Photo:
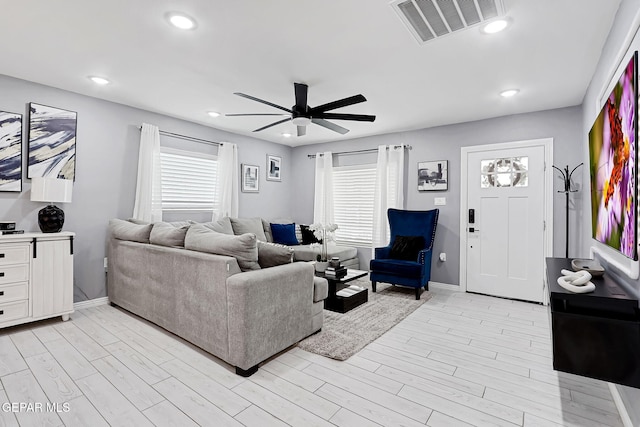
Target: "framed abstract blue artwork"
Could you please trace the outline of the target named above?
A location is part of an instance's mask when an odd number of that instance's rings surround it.
[[[29,104],[29,147],[28,178],[39,177],[45,177],[75,180],[76,145],[77,113],[57,108],[34,103]]]
[[[0,111],[0,191],[5,192],[22,192],[22,114],[4,112]]]

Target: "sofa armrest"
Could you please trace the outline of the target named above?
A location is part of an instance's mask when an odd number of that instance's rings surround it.
[[[249,368],[297,342],[312,332],[312,313],[314,277],[314,267],[309,263],[292,263],[273,267],[239,273],[227,278],[228,331],[229,343],[229,357],[232,364],[243,369]]]
[[[390,246],[385,246],[387,247],[383,247],[375,248],[375,259],[388,259],[390,254],[391,248]]]
[[[322,301],[328,297],[328,282],[326,279],[319,277],[314,277],[314,291],[313,302],[317,302]]]

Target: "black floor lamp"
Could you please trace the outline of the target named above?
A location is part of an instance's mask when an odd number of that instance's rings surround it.
[[[569,246],[569,194],[578,191],[577,189],[571,189],[571,180],[572,174],[584,163],[580,163],[569,173],[569,165],[565,166],[564,170],[561,169],[555,166],[552,167],[560,172],[564,181],[564,190],[558,191],[560,193],[564,193],[566,202],[566,231],[565,254],[565,258],[569,258],[568,254]]]

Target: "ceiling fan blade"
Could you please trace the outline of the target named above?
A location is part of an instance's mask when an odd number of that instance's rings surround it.
[[[243,114],[226,114],[224,115],[228,117],[235,116],[287,116],[290,114],[268,113],[245,113],[247,114],[241,113]]]
[[[271,106],[288,112],[290,113],[293,112],[289,109],[272,103],[252,96],[245,94],[237,92],[234,94],[245,98]]]
[[[306,134],[306,126],[297,126],[297,135],[298,137],[303,136]]]
[[[335,101],[312,108],[310,110],[311,113],[323,112],[356,104],[361,103],[366,101],[366,99],[363,95],[359,94],[354,96]]]
[[[291,119],[289,116],[288,118],[272,123],[263,127],[257,129],[252,132],[258,132],[266,129],[277,125],[291,120]]]
[[[371,122],[375,121],[376,116],[370,115],[349,114],[329,113],[321,113],[314,116],[321,119],[338,120],[366,121]]]
[[[317,118],[311,118],[312,122],[316,124],[331,130],[338,133],[343,134],[343,135],[349,132],[349,130],[343,127],[330,122],[323,119]]]
[[[301,83],[294,83],[295,95],[295,102],[296,100],[295,106],[298,111],[305,112],[307,109],[307,105],[308,85]]]

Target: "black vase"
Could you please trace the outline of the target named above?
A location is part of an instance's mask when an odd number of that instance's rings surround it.
[[[40,228],[43,233],[55,233],[61,231],[64,223],[65,216],[63,210],[53,205],[48,205],[39,211],[38,216],[38,223]]]

